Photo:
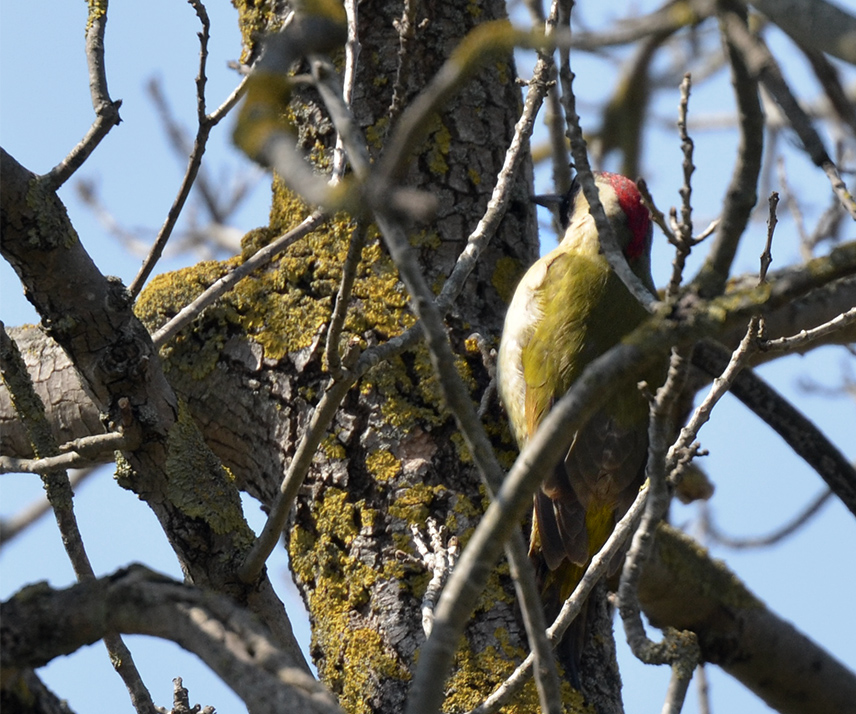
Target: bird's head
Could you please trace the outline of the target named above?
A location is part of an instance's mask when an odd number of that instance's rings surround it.
[[[620,247],[631,265],[641,258],[647,258],[650,254],[652,234],[652,226],[649,212],[642,201],[641,195],[635,183],[622,175],[608,172],[594,172],[594,179],[605,213],[613,228]],[[566,237],[585,240],[589,235],[596,237],[596,232],[578,230],[582,225],[589,224],[593,227],[588,203],[578,181],[574,180],[570,190],[566,196],[536,196],[535,201],[540,204],[557,209],[560,222]]]

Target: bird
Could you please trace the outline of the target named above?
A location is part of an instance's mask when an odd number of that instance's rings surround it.
[[[531,266],[519,283],[507,311],[497,361],[498,390],[509,419],[511,430],[520,448],[529,441],[553,405],[573,384],[588,364],[618,343],[649,315],[610,266],[602,250],[598,230],[577,180],[564,197],[535,197],[542,204],[559,203],[560,226],[565,230],[558,246]],[[553,618],[577,585],[590,562],[634,500],[644,481],[648,447],[648,400],[633,383],[609,398],[569,439],[569,448],[563,460],[544,479],[534,501],[529,553],[536,569],[547,616]],[[651,292],[655,292],[651,271],[652,222],[635,182],[617,173],[595,172],[594,179],[603,208],[630,268]],[[571,684],[579,690],[579,665],[586,632],[585,613],[580,613],[557,648],[557,655]],[[621,561],[619,557],[609,568],[614,572]]]

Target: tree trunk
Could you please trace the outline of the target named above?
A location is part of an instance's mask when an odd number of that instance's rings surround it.
[[[286,534],[292,570],[312,619],[312,656],[322,677],[348,712],[400,712],[417,652],[423,641],[420,604],[430,576],[415,547],[411,527],[424,531],[430,518],[464,543],[486,505],[485,493],[452,419],[444,408],[426,350],[420,346],[372,369],[349,393],[314,462]],[[342,341],[366,347],[394,338],[414,323],[405,290],[376,230],[338,214],[319,230],[294,244],[276,265],[240,285],[166,348],[167,376],[188,402],[209,443],[249,491],[269,505],[327,380],[322,349],[350,241],[366,232]],[[486,66],[436,118],[424,145],[415,148],[405,184],[429,192],[440,206],[432,223],[412,227],[411,239],[429,283],[438,291],[484,212],[522,105],[511,55]],[[456,3],[423,3],[401,64],[398,53],[401,4],[374,1],[359,4],[361,49],[352,107],[374,157],[383,152],[396,88],[405,104],[423,89],[463,35],[477,23],[504,16],[504,2],[493,1],[473,9]],[[531,194],[531,165],[524,164],[510,209],[446,322],[460,369],[476,404],[483,398],[491,377],[480,345],[497,346],[506,304],[519,276],[538,254]],[[477,704],[525,655],[526,644],[506,566],[494,578],[469,629],[450,684],[449,711],[463,711]],[[139,300],[138,312],[151,329],[227,269],[223,264],[206,264],[155,279]],[[307,90],[293,103],[302,145],[321,168],[329,162],[335,135],[315,92]],[[244,254],[293,227],[309,213],[302,201],[275,179],[269,226],[249,234]],[[488,395],[487,421],[496,444],[511,460],[513,449],[497,399]],[[253,26],[251,10],[243,9],[246,26]]]

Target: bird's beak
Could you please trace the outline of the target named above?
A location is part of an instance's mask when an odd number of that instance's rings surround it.
[[[568,224],[570,211],[570,204],[567,196],[552,194],[536,195],[530,198],[535,203],[550,209],[561,227],[566,229]]]
[[[563,196],[555,194],[548,194],[544,195],[536,195],[531,197],[532,201],[537,204],[554,210],[558,209],[565,200]]]

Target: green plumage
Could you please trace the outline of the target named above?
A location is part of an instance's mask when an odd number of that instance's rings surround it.
[[[544,259],[547,264],[547,272],[536,300],[544,315],[521,352],[526,392],[527,433],[531,434],[557,398],[562,396],[590,362],[616,344],[647,316],[645,309],[637,302],[613,272],[602,254],[591,256],[576,251],[564,250],[560,247]],[[619,397],[614,409],[615,415],[623,421],[627,418],[637,420],[640,400],[635,394],[630,400]]]

